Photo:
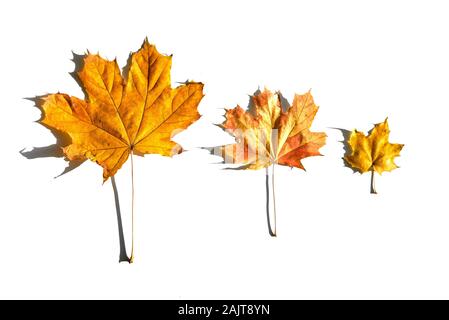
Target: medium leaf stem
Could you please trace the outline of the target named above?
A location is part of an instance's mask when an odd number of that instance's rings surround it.
[[[275,164],[273,163],[271,167],[266,167],[266,193],[267,201],[266,205],[267,215],[267,219],[268,229],[270,236],[275,237],[277,236],[276,208],[275,197],[275,187],[274,170]],[[271,187],[270,184],[270,177],[271,179]]]

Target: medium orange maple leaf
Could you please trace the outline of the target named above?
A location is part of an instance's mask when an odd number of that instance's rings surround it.
[[[266,89],[262,92],[258,92],[250,98],[250,108],[246,111],[239,106],[225,112],[225,121],[219,126],[236,138],[237,143],[214,148],[212,153],[223,157],[225,163],[241,164],[237,169],[257,169],[266,168],[267,178],[266,182],[267,194],[267,216],[269,235],[277,236],[276,225],[276,213],[274,183],[274,168],[276,164],[305,169],[301,161],[307,157],[321,155],[319,150],[325,143],[327,135],[323,132],[310,132],[310,127],[318,110],[309,91],[302,95],[295,94],[292,105],[283,109],[280,92],[274,93]],[[271,193],[268,181],[268,175],[271,175]],[[274,228],[272,228],[271,220],[273,220]],[[272,219],[269,217],[272,210]],[[271,167],[271,174],[268,172]]]
[[[281,94],[272,92],[265,88],[265,90],[252,96],[249,110],[245,111],[239,106],[233,109],[226,110],[225,116],[226,120],[220,126],[236,138],[237,143],[220,147],[213,152],[222,156],[229,163],[242,164],[236,169],[256,169],[265,168],[274,163],[304,169],[301,160],[307,157],[321,155],[319,149],[325,144],[326,134],[322,132],[313,132],[309,129],[318,110],[310,91],[303,95],[295,94],[292,105],[283,111],[281,104]]]
[[[126,70],[128,70],[126,76],[122,75],[116,60],[111,61],[104,59],[97,54],[86,54],[83,58],[83,65],[76,75],[85,94],[84,100],[61,93],[45,95],[37,104],[42,111],[42,117],[38,122],[55,131],[57,135],[68,135],[69,142],[61,146],[65,155],[70,161],[90,159],[103,167],[103,175],[104,181],[115,174],[131,155],[158,154],[165,156],[171,156],[182,152],[181,146],[171,140],[173,135],[186,128],[200,117],[197,108],[202,96],[203,83],[188,82],[172,89],[170,75],[172,56],[161,55],[146,38],[140,50],[131,54]],[[58,139],[59,142],[67,139]]]

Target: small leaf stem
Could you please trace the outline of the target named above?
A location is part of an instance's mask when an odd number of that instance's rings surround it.
[[[371,179],[370,190],[371,194],[377,194],[377,192],[375,186],[375,171],[373,168],[371,171]]]

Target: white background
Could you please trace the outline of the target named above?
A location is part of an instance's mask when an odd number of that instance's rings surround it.
[[[447,141],[449,71],[448,12],[447,1],[178,1],[73,1],[0,1],[1,127],[0,298],[449,298],[449,241]],[[129,53],[138,49],[146,35],[164,53],[173,54],[172,83],[189,79],[205,82],[205,95],[198,109],[204,117],[175,139],[190,151],[171,159],[153,155],[136,159],[136,257],[134,265],[118,264],[117,222],[110,181],[102,185],[101,168],[90,162],[57,179],[52,179],[66,167],[63,158],[26,159],[19,154],[20,149],[52,144],[55,140],[48,130],[34,122],[40,113],[26,97],[61,91],[82,98],[81,90],[67,72],[73,71],[72,51],[81,55],[87,49],[124,64]],[[265,212],[265,171],[227,171],[215,163],[220,160],[197,148],[232,142],[232,138],[211,124],[221,122],[224,107],[247,106],[248,94],[263,86],[282,91],[287,98],[310,89],[320,109],[311,129],[328,133],[328,144],[321,149],[324,156],[304,159],[306,171],[277,168],[278,239],[268,237]],[[367,130],[388,116],[391,129],[391,141],[406,144],[397,162],[401,168],[377,178],[378,195],[369,194],[369,174],[362,176],[343,166],[341,134],[330,127]],[[117,175],[124,221],[129,228],[129,161]]]

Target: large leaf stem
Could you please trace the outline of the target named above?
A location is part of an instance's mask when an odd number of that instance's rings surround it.
[[[111,177],[112,187],[113,185],[114,196],[117,215],[119,236],[120,251],[119,262],[124,262],[133,263],[134,259],[134,172],[133,155],[132,151],[130,155],[131,161],[131,242],[131,253],[130,257],[127,256],[126,249],[126,245],[124,237],[123,226],[121,216],[120,204],[119,199],[118,192],[114,176]]]
[[[133,263],[134,259],[134,172],[133,157],[133,153],[132,151],[130,156],[131,164],[131,181],[132,187],[131,212],[131,234],[132,232],[131,239],[132,239],[131,248],[130,263]]]
[[[277,236],[276,229],[276,214],[275,191],[275,184],[274,171],[275,165],[273,162],[272,166],[266,168],[266,197],[267,201],[266,203],[267,215],[267,219],[268,229],[270,236],[275,237]],[[270,184],[270,177],[271,179],[271,187]]]

